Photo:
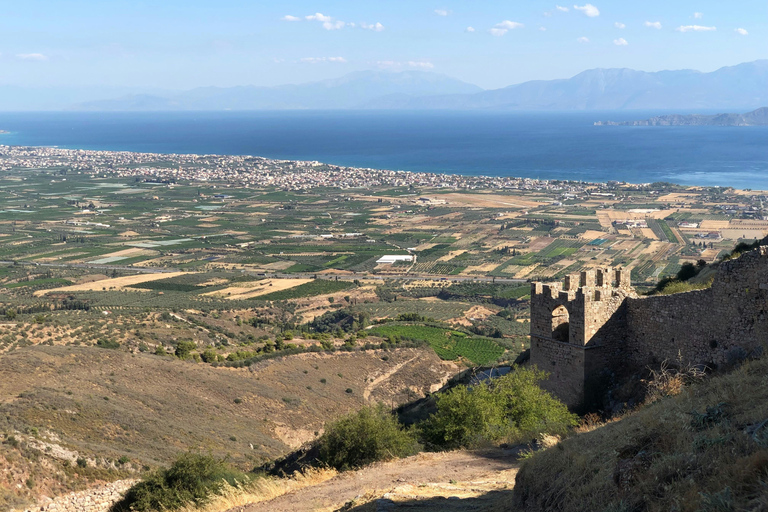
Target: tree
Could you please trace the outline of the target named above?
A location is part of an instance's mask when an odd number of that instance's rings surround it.
[[[696,266],[692,263],[686,261],[681,267],[677,274],[677,279],[681,281],[686,281],[694,277],[698,274],[698,270]]]
[[[357,412],[344,417],[328,426],[325,432],[317,442],[320,462],[340,470],[358,467],[377,461],[407,456],[418,452],[419,446],[414,435],[403,429],[395,417],[386,410],[382,404],[364,407]]]
[[[546,373],[534,368],[515,368],[510,373],[502,377],[487,380],[471,387],[459,386],[437,398],[437,411],[420,425],[423,440],[429,445],[444,448],[471,447],[486,441],[498,441],[502,439],[517,441],[544,433],[563,434],[570,428],[576,425],[577,417],[569,412],[564,404],[538,386],[538,382],[546,377]]]
[[[192,341],[179,341],[176,347],[175,352],[176,357],[180,359],[185,360],[189,358],[191,354],[191,351],[196,349],[197,347],[196,343]]]

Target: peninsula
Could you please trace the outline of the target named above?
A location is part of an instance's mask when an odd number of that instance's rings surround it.
[[[593,124],[596,126],[764,126],[768,125],[768,107],[763,107],[744,114],[732,114],[700,115],[696,114],[690,115],[666,115],[653,117],[649,119],[643,120],[615,122],[616,121],[598,121]]]

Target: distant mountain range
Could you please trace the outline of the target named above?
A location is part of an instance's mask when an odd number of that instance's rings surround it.
[[[760,60],[704,73],[691,70],[647,72],[624,69],[596,69],[585,71],[569,79],[544,81],[532,81],[499,89],[472,94],[432,96],[418,98],[386,97],[367,103],[366,108],[427,109],[545,110],[610,110],[633,109],[741,109],[757,108],[768,104],[768,60]]]
[[[744,111],[768,105],[768,60],[759,60],[719,69],[708,73],[691,70],[648,72],[625,69],[596,69],[585,71],[569,79],[527,82],[495,90],[484,90],[479,87],[441,74],[419,71],[392,72],[378,71],[355,72],[337,79],[302,84],[271,87],[250,86],[198,88],[186,91],[92,88],[88,90],[42,88],[34,90],[0,85],[0,110],[151,111],[176,111],[342,109],[538,111],[650,109],[657,110],[701,110]]]
[[[667,115],[659,116],[644,120],[616,122],[610,121],[600,121],[593,123],[597,126],[768,126],[768,107],[763,107],[744,114],[691,115]]]
[[[75,105],[75,109],[100,111],[131,110],[271,110],[294,109],[345,109],[362,108],[380,98],[399,96],[418,99],[426,96],[474,94],[483,91],[480,87],[441,74],[418,71],[407,71],[398,73],[379,71],[362,71],[349,74],[340,78],[298,85],[286,85],[274,87],[244,86],[225,88],[214,87],[198,88],[168,96],[150,95],[128,95],[117,99],[88,102]]]

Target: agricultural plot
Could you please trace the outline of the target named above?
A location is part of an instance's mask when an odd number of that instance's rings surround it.
[[[373,319],[384,318],[394,318],[401,314],[416,313],[425,317],[434,319],[440,321],[445,321],[462,316],[473,306],[468,303],[451,301],[431,300],[399,300],[394,302],[380,302],[355,306],[353,310],[367,312]]]
[[[121,290],[127,287],[132,287],[139,284],[171,277],[176,277],[184,274],[184,272],[174,272],[172,273],[142,274],[95,281],[35,292],[35,295],[38,296],[53,292],[61,292],[66,293],[84,291],[113,290]]]
[[[291,288],[262,295],[258,297],[261,300],[275,301],[286,300],[330,294],[357,287],[354,283],[346,281],[336,281],[319,279],[315,279]]]
[[[485,338],[477,337],[458,331],[436,327],[413,325],[384,325],[371,329],[371,333],[385,337],[399,337],[403,339],[425,341],[434,349],[438,356],[445,360],[455,360],[462,357],[476,365],[487,365],[497,360],[504,354],[504,348],[492,340]]]

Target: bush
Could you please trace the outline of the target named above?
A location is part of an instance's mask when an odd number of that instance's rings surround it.
[[[438,397],[436,403],[437,411],[419,426],[425,443],[433,447],[442,448],[473,447],[483,442],[505,439],[511,443],[535,437],[539,434],[563,434],[577,423],[577,417],[569,412],[565,405],[538,386],[538,382],[546,377],[545,373],[536,369],[517,368],[505,376],[468,387],[464,386],[458,387]]]
[[[176,347],[175,351],[175,355],[180,359],[184,360],[189,359],[192,350],[196,349],[197,345],[192,341],[179,341]]]
[[[395,417],[381,405],[365,407],[359,411],[351,414],[330,425],[318,441],[319,455],[318,460],[322,463],[340,470],[360,467],[381,460],[407,456],[418,452],[419,446],[412,432],[404,430]]]
[[[190,504],[199,505],[203,504],[213,495],[220,491],[224,484],[234,485],[238,482],[244,482],[250,479],[246,474],[231,468],[222,461],[210,456],[189,453],[181,455],[169,468],[154,471],[128,490],[124,498],[111,508],[111,512],[138,512],[162,510],[175,510]]]
[[[102,338],[97,341],[96,346],[101,348],[110,349],[119,349],[121,345],[119,342],[110,339]]]

